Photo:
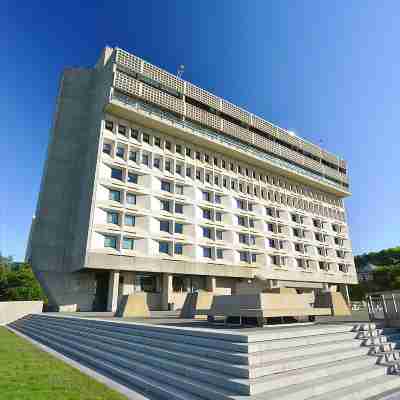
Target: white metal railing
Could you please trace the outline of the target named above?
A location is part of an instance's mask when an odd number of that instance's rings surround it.
[[[400,320],[400,292],[380,292],[378,293],[373,293],[366,296],[368,311],[371,321],[387,320],[386,321]]]

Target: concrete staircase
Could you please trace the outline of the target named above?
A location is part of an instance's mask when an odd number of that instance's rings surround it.
[[[43,314],[27,316],[13,323],[10,327],[89,367],[155,399],[182,400],[245,400],[300,400],[304,399],[323,400],[368,399],[396,389],[400,391],[400,379],[398,375],[400,359],[396,344],[400,339],[400,333],[394,330],[377,328],[374,323],[356,324],[341,324],[276,327],[248,331],[191,328],[114,322],[101,320],[48,316]]]

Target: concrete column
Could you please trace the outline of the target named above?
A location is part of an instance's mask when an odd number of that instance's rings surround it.
[[[349,295],[348,286],[347,284],[341,284],[339,288],[348,306],[350,306],[350,299]]]
[[[173,287],[172,285],[173,275],[167,273],[163,273],[161,277],[162,282],[161,283],[161,309],[165,311],[169,310],[168,309],[168,306],[170,294],[172,294]]]
[[[110,271],[109,280],[108,300],[107,305],[107,311],[115,312],[117,309],[118,297],[119,275],[120,275],[118,271]]]
[[[207,291],[214,293],[215,293],[216,289],[216,278],[211,276],[207,276],[206,279],[206,287]]]

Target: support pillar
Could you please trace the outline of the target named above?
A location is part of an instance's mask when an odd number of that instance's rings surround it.
[[[117,309],[118,301],[118,297],[119,277],[120,275],[118,271],[110,271],[109,280],[108,298],[107,305],[107,311],[115,312]]]
[[[342,294],[348,306],[350,307],[350,298],[349,294],[348,285],[346,284],[341,284],[340,287],[340,291]]]
[[[161,308],[164,312],[168,310],[168,306],[170,294],[172,294],[173,287],[172,285],[173,275],[167,273],[163,273],[161,279],[162,280],[161,285]]]
[[[206,287],[207,291],[214,293],[216,292],[216,278],[211,276],[207,276],[206,279]]]

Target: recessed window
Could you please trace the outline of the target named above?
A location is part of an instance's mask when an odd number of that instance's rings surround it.
[[[115,212],[108,212],[107,215],[107,223],[112,224],[118,225],[119,223],[119,214]]]
[[[250,228],[254,228],[255,226],[255,220],[253,219],[249,219],[249,226]]]
[[[115,236],[110,236],[106,235],[108,236],[104,236],[104,247],[108,248],[112,248],[116,249],[117,247],[117,237]]]
[[[208,163],[209,163],[210,159],[208,154],[205,154],[204,157],[205,162]]]
[[[226,161],[224,160],[222,160],[221,163],[223,169],[226,169]]]
[[[170,222],[167,220],[160,220],[160,231],[167,232],[169,233],[170,231]]]
[[[166,160],[165,163],[165,170],[169,172],[171,172],[171,162],[170,160]]]
[[[205,181],[208,183],[210,183],[211,177],[212,176],[208,173],[206,173],[205,176]]]
[[[187,167],[186,170],[186,175],[187,177],[191,177],[192,175],[192,171],[191,167]]]
[[[171,150],[172,146],[172,145],[170,141],[165,141],[165,147],[167,150]]]
[[[252,235],[250,235],[250,243],[251,245],[255,245],[256,243],[256,236]]]
[[[249,262],[249,253],[247,252],[241,251],[239,253],[241,263],[242,262]]]
[[[186,156],[191,157],[192,156],[192,152],[190,148],[187,147],[186,150]]]
[[[203,218],[207,219],[211,219],[211,210],[209,209],[203,209]]]
[[[201,171],[198,169],[196,169],[196,178],[197,180],[201,180]]]
[[[176,164],[176,168],[175,169],[177,174],[182,175],[182,165],[178,164]]]
[[[124,224],[128,226],[135,226],[136,222],[136,219],[134,215],[130,215],[126,214],[124,220]]]
[[[126,198],[126,202],[129,204],[136,204],[137,199],[135,194],[129,193],[127,193]]]
[[[119,202],[121,202],[121,192],[119,191],[113,190],[109,190],[109,200]]]
[[[169,192],[171,192],[171,183],[168,181],[161,181],[161,190]]]
[[[153,164],[155,168],[160,169],[161,160],[158,158],[154,158]]]
[[[203,227],[202,230],[203,228],[203,237],[205,237],[211,239],[211,229],[207,227]]]
[[[175,147],[175,152],[179,154],[182,154],[182,146],[180,144],[176,144]]]
[[[134,140],[138,140],[139,135],[139,131],[137,129],[133,128],[131,130],[131,138],[136,139]]]
[[[206,258],[211,258],[212,256],[212,252],[211,247],[203,247],[203,257]]]
[[[155,137],[154,140],[154,145],[161,148],[161,139],[159,137]]]
[[[181,203],[175,203],[175,213],[183,214],[183,204]]]
[[[184,195],[184,186],[182,185],[178,185],[178,183],[175,187],[175,191],[177,193],[175,194]]]
[[[217,222],[221,222],[222,220],[222,213],[217,211],[216,213],[215,211],[215,219]]]
[[[131,183],[137,184],[138,182],[138,175],[134,173],[130,172],[128,172],[128,182]]]
[[[160,200],[160,207],[162,211],[165,211],[170,212],[170,202],[167,200]]]
[[[110,143],[103,143],[103,153],[110,155],[111,155],[111,151],[112,147]]]
[[[223,231],[221,230],[216,230],[216,240],[223,240]]]
[[[150,141],[150,135],[146,133],[143,133],[142,138],[143,142],[148,143],[149,145]]]
[[[243,226],[247,225],[245,223],[245,217],[241,216],[239,216],[237,217],[238,225]]]
[[[216,251],[216,258],[219,259],[223,259],[223,249],[219,248],[217,248]]]
[[[123,177],[122,169],[112,168],[111,171],[111,178],[119,180],[123,181],[122,180],[122,175]]]
[[[177,255],[182,255],[183,253],[183,245],[180,243],[175,243],[174,249],[174,253]]]
[[[199,151],[196,151],[195,155],[196,153],[196,158],[197,160],[201,160],[201,153]]]
[[[246,244],[248,243],[248,236],[245,234],[241,233],[240,232],[238,236],[239,240],[239,243]]]
[[[124,158],[125,151],[124,147],[118,146],[116,150],[116,156],[122,158]]]
[[[209,192],[203,191],[202,193],[202,197],[204,201],[206,201],[210,202],[211,200],[211,193]]]
[[[134,239],[125,237],[124,236],[122,245],[123,249],[128,250],[133,250],[134,248]]]
[[[113,121],[107,120],[105,122],[105,128],[108,130],[113,131],[114,125]]]
[[[183,234],[183,224],[181,223],[175,223],[175,233],[179,234]]]
[[[127,130],[126,126],[122,125],[119,125],[118,128],[118,133],[121,135],[126,136],[127,132]]]
[[[134,151],[130,151],[129,154],[129,160],[135,162],[136,164],[137,160],[137,155],[138,153]]]
[[[252,255],[251,253],[251,261],[254,263],[258,262],[257,261],[257,254],[253,253]]]
[[[215,197],[215,203],[220,204],[221,204],[221,199],[222,199],[221,195],[216,194]]]
[[[148,166],[149,166],[149,155],[144,153],[142,155],[142,164]]]
[[[214,165],[217,166],[218,164],[218,158],[214,157],[213,161],[214,159]]]
[[[219,177],[218,176],[214,176],[214,183],[215,185],[219,185]]]
[[[168,254],[169,254],[169,249],[170,245],[169,242],[159,242],[159,253]]]

